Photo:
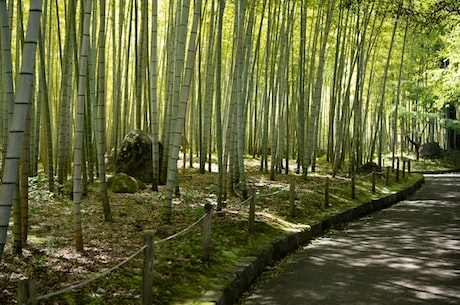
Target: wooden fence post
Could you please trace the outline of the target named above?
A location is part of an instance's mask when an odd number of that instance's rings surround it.
[[[325,191],[324,204],[324,208],[328,208],[329,206],[329,192],[330,182],[330,178],[328,177],[326,178],[325,187]]]
[[[256,191],[254,188],[252,191],[252,195],[250,199],[249,215],[248,220],[248,232],[251,233],[255,232],[255,211],[256,195]]]
[[[411,172],[411,162],[412,161],[408,160],[408,173],[410,176]]]
[[[290,215],[291,217],[295,217],[295,177],[291,177],[290,182]]]
[[[351,182],[351,198],[354,199],[356,198],[355,189],[355,173],[356,172],[352,171]]]
[[[386,167],[386,185],[388,186],[390,183],[390,167]]]
[[[144,232],[144,243],[145,247],[143,253],[144,257],[143,258],[143,281],[142,302],[143,305],[151,305],[153,302],[153,280],[154,246],[154,230],[148,230]]]
[[[205,208],[206,216],[204,219],[203,234],[203,244],[202,261],[208,261],[210,256],[211,231],[212,213],[211,215],[212,209],[212,205],[210,204],[205,204]]]
[[[405,179],[406,164],[406,160],[403,160],[402,176],[403,179]]]
[[[397,159],[396,177],[396,182],[399,182],[399,177],[400,163],[399,156]]]
[[[375,194],[376,190],[376,173],[375,168],[372,173],[372,193]]]
[[[35,288],[35,282],[31,279],[27,279],[23,280],[20,280],[18,284],[18,304],[21,305],[35,305],[37,304]]]

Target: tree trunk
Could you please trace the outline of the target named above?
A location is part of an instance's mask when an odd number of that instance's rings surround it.
[[[303,168],[305,167],[304,162],[305,138],[305,97],[306,65],[306,37],[307,15],[307,6],[308,0],[301,0],[300,16],[301,20],[300,31],[300,40],[299,61],[298,65],[299,75],[298,77],[299,81],[298,86],[299,94],[298,92],[299,99],[297,105],[297,125],[298,157],[298,168],[302,167]]]
[[[205,164],[208,150],[210,152],[209,148],[211,140],[211,127],[212,105],[212,99],[214,84],[214,76],[215,68],[213,64],[214,34],[215,36],[214,23],[215,16],[214,1],[211,4],[211,14],[210,27],[206,41],[206,61],[204,77],[205,90],[204,99],[200,99],[201,106],[203,104],[202,119],[202,141],[200,147],[200,173],[205,174]]]
[[[40,29],[40,20],[42,4],[41,0],[32,0],[30,4],[27,33],[23,51],[21,70],[17,89],[9,133],[8,141],[9,145],[7,150],[0,194],[0,259],[1,259],[6,241],[7,233],[15,189],[18,181],[19,164],[19,160],[26,116],[30,98],[35,65],[36,52],[38,37],[38,33]]]
[[[66,26],[66,35],[64,51],[64,56],[62,64],[63,71],[61,81],[61,87],[59,107],[58,130],[59,134],[58,139],[58,180],[60,191],[63,192],[64,188],[64,184],[67,180],[67,176],[69,172],[70,156],[70,141],[71,137],[70,126],[70,102],[73,93],[72,88],[73,62],[74,51],[75,45],[74,46],[76,4],[76,0],[70,0],[67,7]]]
[[[100,188],[104,215],[105,220],[111,220],[111,214],[109,201],[107,187],[105,164],[106,129],[105,106],[106,101],[105,98],[106,85],[105,74],[105,0],[100,0],[100,24],[98,44],[99,51],[98,72],[98,146],[98,163],[100,184],[101,184]]]
[[[403,70],[405,50],[407,41],[407,35],[409,26],[409,22],[407,20],[404,32],[402,49],[401,52],[401,58],[399,68],[399,74],[397,88],[395,104],[394,120],[393,131],[393,138],[392,157],[393,163],[396,158],[397,137],[398,125],[398,120],[401,92],[401,86],[403,74]],[[400,142],[402,143],[404,139],[401,132]],[[401,149],[401,158],[403,153]]]
[[[73,191],[74,215],[74,233],[76,248],[79,252],[83,250],[83,238],[81,220],[81,210],[80,206],[82,194],[82,185],[81,181],[82,170],[84,129],[85,103],[86,92],[87,72],[89,44],[89,37],[91,13],[91,0],[85,0],[83,35],[80,55],[79,68],[78,90],[75,132],[74,149],[74,168]]]
[[[2,156],[2,168],[4,167],[4,163],[6,159],[6,155],[8,139],[10,120],[13,110],[15,96],[14,95],[12,67],[11,42],[11,30],[8,21],[9,19],[5,0],[0,0],[0,21],[2,29],[1,31],[2,57],[3,72],[2,76],[3,80],[3,86],[2,90],[5,97],[5,103],[3,103],[3,118],[2,122],[3,126]]]
[[[170,222],[171,220],[172,196],[174,191],[177,172],[177,164],[179,153],[179,149],[181,144],[188,98],[189,98],[189,93],[196,49],[196,41],[198,25],[201,15],[201,0],[195,0],[194,14],[187,56],[183,83],[181,86],[180,103],[177,114],[176,124],[173,129],[173,133],[171,135],[171,150],[168,165],[168,171],[166,189],[166,195],[163,214],[165,222]],[[184,0],[184,6],[188,4],[188,0]]]
[[[307,168],[311,163],[312,158],[315,154],[317,144],[318,126],[318,117],[320,114],[320,108],[322,95],[323,83],[323,79],[325,60],[325,56],[328,37],[330,30],[332,22],[332,17],[334,12],[335,6],[335,0],[328,0],[327,7],[327,15],[325,23],[325,27],[321,42],[319,58],[316,76],[315,86],[314,90],[309,122],[308,132],[308,136],[309,134],[305,158],[305,162]]]
[[[244,165],[244,127],[243,109],[244,105],[243,84],[242,85],[243,77],[243,65],[244,61],[243,46],[244,20],[246,13],[246,0],[239,0],[238,19],[238,27],[239,31],[237,44],[236,65],[236,97],[237,117],[236,115],[237,129],[237,150],[238,166],[239,180],[243,197],[245,200],[248,196],[246,182],[246,177]]]
[[[151,119],[152,145],[153,178],[152,183],[152,191],[158,191],[159,177],[159,137],[158,133],[159,129],[158,116],[158,95],[157,91],[158,73],[157,74],[158,65],[157,61],[158,41],[157,37],[158,35],[158,0],[152,0],[152,38],[151,61],[150,73],[151,77],[151,103],[150,107],[151,111]]]
[[[386,92],[386,85],[388,77],[388,73],[392,54],[392,50],[394,45],[395,38],[399,20],[399,11],[396,17],[395,17],[393,29],[386,63],[382,80],[381,93],[381,97],[379,105],[378,121],[379,131],[379,135],[378,158],[378,163],[379,167],[382,167],[383,141],[384,127],[383,121],[384,123],[384,108]]]
[[[223,203],[224,183],[224,178],[223,180],[225,170],[223,164],[223,139],[222,116],[222,90],[221,86],[222,72],[222,56],[223,18],[225,7],[225,0],[219,0],[218,11],[217,23],[216,56],[216,71],[215,80],[216,84],[215,103],[216,113],[215,117],[216,119],[216,138],[218,162],[218,172],[217,209],[221,211]]]
[[[54,170],[53,147],[52,132],[49,99],[49,89],[45,68],[46,70],[44,39],[44,34],[40,34],[41,38],[39,40],[40,71],[41,84],[43,89],[42,102],[40,107],[42,107],[42,112],[44,124],[43,129],[36,128],[42,131],[42,142],[44,146],[46,153],[46,158],[42,158],[42,162],[47,173],[48,179],[48,189],[50,192],[54,192]]]

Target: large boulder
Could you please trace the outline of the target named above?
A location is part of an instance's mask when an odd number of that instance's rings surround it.
[[[367,174],[371,173],[375,171],[375,172],[379,172],[380,171],[380,167],[375,163],[373,162],[370,162],[366,163],[360,167],[359,166],[358,172]]]
[[[152,135],[146,131],[136,129],[126,135],[117,154],[115,170],[116,173],[125,173],[140,180],[145,183],[151,183],[153,174],[152,159]],[[159,171],[160,169],[163,148],[162,144],[158,142],[159,148]]]
[[[438,143],[432,142],[428,142],[430,143],[426,143],[420,146],[419,153],[420,157],[422,158],[429,159],[440,158],[441,156],[441,149]]]

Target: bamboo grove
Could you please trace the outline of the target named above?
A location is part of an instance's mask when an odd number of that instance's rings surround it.
[[[73,185],[75,236],[77,249],[83,249],[80,203],[89,183],[99,179],[102,206],[106,220],[112,218],[107,194],[105,157],[110,150],[115,153],[125,135],[135,128],[150,131],[154,143],[161,142],[164,147],[160,165],[158,146],[153,144],[153,190],[157,191],[160,182],[166,182],[165,221],[169,221],[172,211],[172,198],[177,179],[179,153],[181,145],[191,164],[194,159],[199,162],[200,172],[204,173],[215,155],[218,169],[218,202],[219,208],[235,185],[247,197],[245,155],[259,157],[261,171],[269,171],[273,178],[276,171],[296,171],[305,175],[315,170],[317,158],[322,157],[332,164],[333,173],[358,167],[366,162],[376,161],[380,166],[385,155],[401,155],[412,148],[407,139],[421,142],[436,141],[446,148],[453,148],[457,145],[449,134],[459,128],[455,117],[445,118],[446,109],[456,112],[458,105],[459,16],[460,8],[456,1],[386,0],[217,0],[173,0],[165,1],[131,0],[105,1],[1,0],[1,76],[2,184],[0,203],[0,258],[5,244],[11,211],[15,222],[15,248],[20,249],[21,241],[27,240],[27,201],[28,177],[36,175],[40,167],[47,173],[50,191],[58,191],[70,180]],[[296,169],[288,164],[292,160],[298,161]]]

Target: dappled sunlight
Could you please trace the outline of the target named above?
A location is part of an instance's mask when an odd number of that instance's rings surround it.
[[[422,194],[419,193],[407,200],[348,225],[343,230],[334,232],[329,236],[320,238],[287,259],[278,269],[282,276],[270,280],[271,289],[262,294],[256,285],[254,295],[248,297],[244,304],[331,304],[331,300],[339,298],[341,304],[457,304],[460,298],[458,264],[460,245],[460,229],[458,225],[458,196],[456,201],[447,200],[442,190],[438,200],[422,199],[423,194],[430,196],[431,184],[427,183]],[[449,184],[456,185],[458,179]],[[283,297],[278,293],[283,290]],[[445,188],[452,189],[452,185]]]
[[[267,223],[280,229],[284,231],[291,232],[298,232],[311,229],[309,225],[296,223],[292,223],[281,218],[276,215],[264,212],[259,212],[255,215],[262,217],[266,220],[268,220],[268,222]]]
[[[452,298],[458,298],[458,291],[453,289],[436,287],[437,286],[424,285],[415,280],[410,281],[408,280],[400,280],[398,281],[391,282],[391,284],[401,288],[404,288],[409,290],[414,294],[417,299],[437,301],[439,302],[439,298],[443,299],[451,297]]]
[[[64,195],[49,196],[45,193],[35,192],[30,202],[30,222],[29,243],[24,250],[24,258],[9,257],[4,261],[7,270],[0,274],[0,279],[13,278],[14,282],[8,282],[7,290],[16,291],[15,282],[19,278],[32,277],[37,283],[38,294],[54,291],[108,269],[120,262],[142,246],[142,230],[155,230],[155,241],[167,237],[190,225],[203,215],[203,204],[208,203],[216,204],[217,198],[217,173],[199,174],[195,168],[182,173],[179,180],[181,194],[173,199],[172,225],[161,222],[161,215],[164,202],[164,186],[159,187],[160,192],[152,192],[149,188],[133,194],[119,194],[109,193],[113,216],[111,223],[103,221],[97,184],[91,186],[90,193],[81,203],[85,245],[84,252],[74,251],[73,228],[73,203]],[[155,248],[155,271],[158,282],[155,287],[166,285],[185,287],[202,287],[193,291],[192,296],[197,294],[210,282],[206,277],[216,276],[222,272],[222,266],[230,265],[242,255],[252,255],[259,244],[284,234],[310,230],[310,224],[320,221],[325,217],[350,208],[363,201],[349,199],[349,177],[337,177],[333,182],[330,200],[332,207],[323,209],[325,175],[313,174],[306,179],[297,175],[278,175],[276,181],[271,181],[268,175],[258,173],[248,176],[248,186],[256,188],[256,213],[255,234],[247,234],[249,201],[238,196],[238,187],[235,195],[229,195],[223,213],[213,218],[212,263],[203,267],[199,259],[201,247],[201,226],[198,226],[174,243],[164,243]],[[117,299],[116,295],[139,295],[141,258],[137,259],[121,270],[82,290],[85,300],[90,301],[89,295],[97,295],[97,289],[102,286],[106,291],[105,297]],[[349,250],[350,241],[340,240],[339,244],[330,245],[343,250],[317,258],[316,265],[328,268],[334,260],[354,257],[356,251],[368,251],[373,248],[380,249],[381,245],[372,245],[372,239]],[[293,177],[296,182],[295,217],[289,216],[290,181]],[[347,265],[342,266],[346,270],[374,265],[375,261],[354,259]],[[347,274],[336,277],[335,287],[346,287],[355,276]],[[388,253],[378,259],[387,264],[397,264],[389,250],[382,247],[382,253]],[[369,191],[369,182],[359,180],[358,191]],[[157,287],[155,293],[169,299]],[[11,233],[7,251],[11,254]],[[198,276],[199,284],[190,285]],[[182,293],[171,289],[171,294],[178,295]],[[300,297],[303,293],[301,288],[295,293]],[[350,227],[346,230],[351,234],[355,229]],[[364,221],[372,221],[372,217],[367,217]],[[393,226],[390,222],[384,226]]]

